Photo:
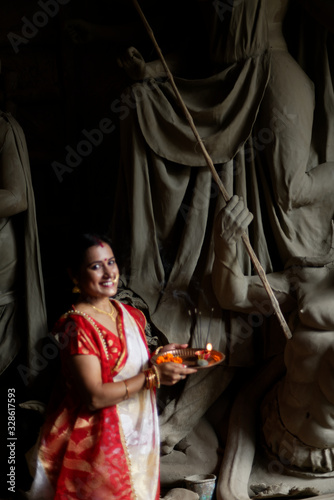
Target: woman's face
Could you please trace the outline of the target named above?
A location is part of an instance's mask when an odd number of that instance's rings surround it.
[[[119,272],[112,249],[110,247],[107,243],[102,242],[99,244],[88,248],[84,256],[84,259],[78,275],[78,280],[82,295],[97,298],[104,298],[116,295],[119,275]]]

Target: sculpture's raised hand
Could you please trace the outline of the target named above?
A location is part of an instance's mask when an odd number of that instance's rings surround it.
[[[215,224],[216,224],[216,229],[215,233],[226,245],[230,245],[236,242],[247,228],[253,218],[252,213],[245,206],[243,199],[239,197],[235,194],[227,203],[217,216]]]

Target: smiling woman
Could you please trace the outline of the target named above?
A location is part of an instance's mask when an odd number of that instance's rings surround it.
[[[68,271],[80,291],[80,300],[78,307],[88,308],[87,312],[91,312],[89,306],[99,306],[106,309],[103,313],[110,312],[110,305],[109,298],[115,295],[117,291],[117,286],[119,277],[119,273],[115,258],[112,250],[110,244],[106,242],[106,238],[99,240],[95,235],[84,235],[82,238],[87,240],[87,244],[92,244],[85,250],[80,267],[73,271],[73,267]]]
[[[41,434],[34,481],[28,497],[32,499],[75,499],[158,500],[160,487],[159,472],[160,439],[155,394],[160,384],[173,385],[197,370],[180,364],[166,363],[161,366],[152,366],[145,336],[146,319],[141,311],[113,299],[117,292],[119,273],[114,254],[108,238],[92,234],[83,234],[71,248],[69,275],[75,283],[74,292],[80,295],[75,305],[57,321],[54,330],[55,338],[61,339],[62,383],[58,381]],[[161,352],[177,348],[186,348],[187,344],[170,344],[162,348]]]

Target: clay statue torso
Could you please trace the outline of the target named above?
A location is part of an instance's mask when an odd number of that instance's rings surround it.
[[[322,268],[305,268],[298,290],[298,322],[291,341],[287,342],[285,353],[285,361],[287,368],[287,374],[279,392],[279,401],[281,418],[288,430],[306,444],[319,448],[334,447],[334,346],[334,271],[322,266]]]

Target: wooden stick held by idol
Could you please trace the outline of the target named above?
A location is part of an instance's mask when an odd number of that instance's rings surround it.
[[[170,81],[172,87],[175,93],[180,106],[189,124],[200,147],[202,153],[211,172],[213,177],[217,184],[226,202],[230,201],[230,196],[222,182],[216,170],[212,160],[194,124],[193,119],[182,98],[175,83],[173,76],[169,68],[158,44],[151,28],[139,5],[137,0],[133,0],[133,3],[152,41]],[[250,257],[268,295],[274,310],[279,320],[280,324],[287,339],[291,339],[292,335],[281,310],[277,299],[272,290],[265,273],[251,245],[247,234],[244,232],[241,237],[245,247]]]

